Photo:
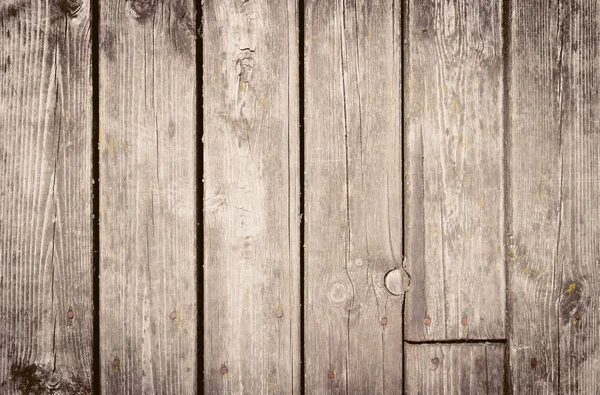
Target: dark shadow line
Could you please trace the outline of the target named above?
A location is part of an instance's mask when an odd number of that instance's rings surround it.
[[[92,289],[93,311],[92,366],[92,379],[93,395],[101,395],[101,366],[100,343],[100,221],[100,166],[99,143],[100,139],[99,98],[99,36],[100,6],[99,1],[92,1],[90,5],[91,29],[91,58],[92,80],[92,153],[91,157],[92,163],[92,235],[93,241],[92,262],[93,270]]]
[[[401,93],[401,142],[402,145],[401,150],[402,156],[401,165],[402,207],[402,264],[404,269],[405,260],[407,248],[406,247],[407,242],[406,231],[406,215],[407,211],[406,196],[405,174],[406,142],[405,123],[406,119],[405,114],[406,108],[405,104],[406,100],[405,94],[406,52],[406,45],[408,45],[407,35],[407,28],[409,21],[409,0],[400,1],[401,11],[400,23],[401,37],[400,59],[401,65],[400,75],[401,85],[400,89]],[[405,346],[406,342],[402,342],[402,394],[406,394],[406,355]],[[408,290],[404,293],[402,307],[402,339],[406,339],[406,327],[405,323],[406,317],[406,302]]]
[[[502,4],[502,32],[503,42],[502,46],[503,66],[503,95],[502,99],[503,133],[504,137],[503,152],[504,223],[504,237],[503,241],[504,247],[505,283],[505,333],[507,338],[510,339],[510,330],[512,326],[510,292],[510,265],[511,249],[510,251],[512,228],[512,216],[510,179],[510,166],[511,162],[510,149],[511,140],[510,121],[510,106],[511,60],[510,56],[511,40],[511,25],[512,21],[511,14],[511,4],[510,0],[504,0]],[[507,339],[507,346],[505,349],[504,362],[504,394],[511,394],[510,350],[510,343]]]
[[[196,154],[196,189],[195,193],[196,199],[196,265],[197,295],[196,293],[197,307],[196,355],[197,363],[196,370],[197,378],[197,393],[202,394],[204,389],[205,370],[204,361],[204,313],[204,274],[203,270],[204,264],[204,214],[203,210],[204,194],[204,186],[203,182],[204,166],[203,123],[203,66],[204,62],[203,53],[203,13],[202,0],[195,0],[196,16],[195,24],[196,32],[196,51],[195,55],[196,75],[196,138],[195,142]]]
[[[488,343],[493,344],[506,344],[508,339],[457,339],[455,340],[428,340],[418,341],[404,340],[404,344],[418,345],[421,344],[480,344],[484,344]]]
[[[305,367],[306,365],[305,352],[305,299],[305,214],[305,125],[304,121],[305,115],[305,44],[305,4],[304,0],[298,0],[298,5],[299,13],[298,17],[299,33],[298,41],[299,45],[298,51],[299,63],[299,121],[299,159],[300,205],[300,301],[301,305],[300,324],[300,329],[299,333],[301,345],[300,350],[300,385],[301,393],[305,395]]]

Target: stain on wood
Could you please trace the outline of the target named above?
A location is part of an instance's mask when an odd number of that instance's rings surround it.
[[[402,265],[402,177],[401,42],[402,38],[400,1],[336,1],[327,2],[306,0],[305,50],[305,186],[306,194],[305,257],[305,327],[306,393],[395,393],[402,388],[402,338],[404,285],[408,280]]]
[[[406,394],[434,395],[443,394],[504,394],[504,344],[490,343],[470,344],[406,344],[406,381],[405,386]]]
[[[165,1],[120,1],[102,2],[100,9],[100,88],[100,319],[101,377],[103,393],[195,394],[197,390],[196,357],[197,287],[196,262],[196,140],[195,37],[181,20],[195,24],[194,1],[169,0]]]
[[[503,181],[503,71],[501,2],[432,0],[409,2],[407,26],[408,38],[406,53],[405,179],[406,257],[411,284],[407,297],[406,320],[406,335],[408,340],[500,339],[505,336],[505,293]]]
[[[510,100],[510,229],[509,248],[511,252],[509,267],[510,329],[510,366],[512,389],[516,393],[600,393],[600,383],[597,379],[597,363],[600,356],[598,284],[597,273],[600,262],[600,209],[597,202],[600,191],[600,134],[598,76],[600,71],[598,3],[594,1],[529,1],[512,1]]]
[[[300,394],[300,341],[299,332],[300,312],[299,123],[299,101],[298,5],[294,0],[273,2],[207,0],[203,2],[204,78],[204,317],[204,389],[206,393],[235,394]]]
[[[49,394],[55,386],[60,386],[62,394],[91,393],[92,337],[92,231],[91,205],[92,178],[91,171],[92,111],[90,12],[88,1],[79,1],[76,14],[70,15],[56,2],[20,1],[9,0],[0,5],[0,394]]]

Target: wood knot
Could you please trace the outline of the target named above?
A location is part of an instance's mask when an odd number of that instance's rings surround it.
[[[156,4],[155,0],[131,0],[130,5],[130,9],[134,19],[140,22],[144,22],[154,15]]]
[[[61,12],[70,18],[76,17],[81,11],[83,7],[83,0],[60,0],[59,5]]]
[[[410,284],[410,279],[407,273],[402,269],[395,268],[387,272],[384,278],[384,283],[387,290],[393,295],[399,296],[404,294],[408,288]]]

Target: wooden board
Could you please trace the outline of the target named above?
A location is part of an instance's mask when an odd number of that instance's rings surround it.
[[[510,347],[512,388],[520,393],[599,393],[598,364],[600,357],[600,300],[598,268],[600,264],[600,207],[597,200],[600,195],[600,109],[598,88],[600,68],[599,42],[600,26],[600,10],[596,1],[541,2],[513,1],[511,45],[510,121],[510,246],[511,256],[509,268],[510,302]]]
[[[305,43],[305,214],[305,332],[306,393],[396,393],[402,389],[402,313],[404,290],[408,280],[402,268],[402,144],[401,118],[401,4],[393,1],[324,1],[308,0],[306,4]]]
[[[90,18],[89,1],[42,2],[31,0],[10,0],[0,2],[0,339],[0,394],[48,394],[56,388],[66,392],[91,393],[92,371],[92,219],[91,215],[92,191],[91,153],[92,143],[92,102]]]
[[[299,172],[298,9],[295,1],[260,2],[229,0],[205,0],[203,4],[204,126],[204,391],[209,394],[270,393],[287,394],[300,393],[300,305]]]
[[[100,233],[100,333],[102,392],[108,394],[195,394],[197,389],[196,354],[197,303],[196,298],[196,117],[195,10],[193,0],[127,1],[104,1],[100,5]]]
[[[501,2],[481,0],[448,2],[440,0],[410,1],[407,25],[406,114],[405,121],[406,255],[411,284],[407,297],[406,334],[408,340],[496,339],[505,337],[505,294],[503,182],[503,84]]]
[[[504,344],[494,343],[470,344],[430,344],[407,344],[405,349],[406,355],[406,376],[405,391],[406,395],[415,394],[425,395],[454,394],[504,394]]]

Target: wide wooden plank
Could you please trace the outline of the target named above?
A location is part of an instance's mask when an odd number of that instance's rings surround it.
[[[100,215],[100,332],[102,391],[107,394],[196,394],[196,324],[197,316],[196,285],[196,121],[195,10],[193,0],[131,1],[101,1],[100,8]]]
[[[204,362],[205,375],[204,389],[207,394],[291,394],[300,392],[300,296],[299,173],[298,8],[295,0],[273,1],[205,0],[203,4],[204,126]]]
[[[363,1],[359,0],[322,1],[310,0],[306,2],[305,45],[305,216],[305,333],[306,393],[402,393],[402,316],[403,298],[408,279],[402,267],[402,215],[401,4],[392,0]]]
[[[4,0],[0,4],[0,394],[49,394],[56,388],[65,393],[91,393],[92,371],[92,190],[92,103],[90,11],[89,1]]]
[[[409,2],[406,83],[406,110],[405,125],[406,251],[407,265],[412,282],[407,296],[406,335],[408,340],[496,339],[505,337],[505,294],[503,182],[503,75],[501,2],[484,0],[468,1],[421,0]]]
[[[494,343],[470,344],[407,344],[405,349],[406,355],[406,394],[434,395],[445,394],[481,395],[486,394],[504,394],[504,344]]]
[[[571,393],[591,394],[600,393],[600,382],[597,371],[600,358],[600,298],[598,268],[600,261],[600,137],[600,95],[598,89],[600,81],[600,58],[598,37],[600,33],[600,10],[598,1],[579,0],[565,1],[534,1],[514,0],[512,10],[510,108],[510,206],[511,258],[509,268],[510,302],[510,333],[511,379],[514,392],[537,394]]]

